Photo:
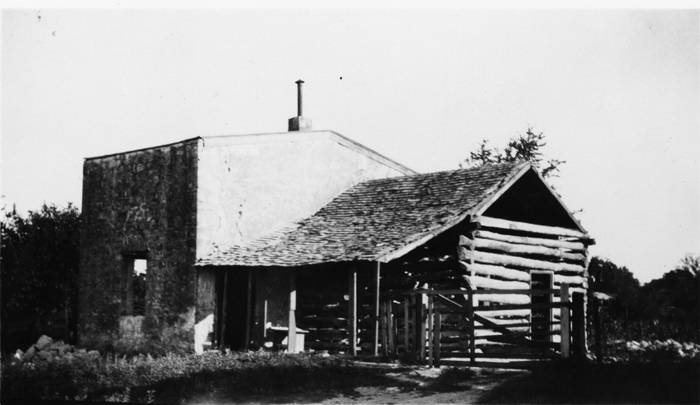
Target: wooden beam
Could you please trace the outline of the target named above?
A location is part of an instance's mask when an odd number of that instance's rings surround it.
[[[373,352],[374,357],[379,355],[379,336],[380,296],[380,282],[381,264],[377,260],[374,273],[374,329]]]
[[[486,302],[504,304],[530,304],[531,302],[529,295],[523,294],[493,294],[481,295],[477,289],[474,293],[475,299],[481,302]],[[498,308],[497,306],[492,308]]]
[[[484,216],[476,217],[476,221],[484,227],[505,229],[542,234],[548,235],[576,237],[578,238],[587,239],[587,235],[577,230],[561,227],[540,225],[523,222],[514,221]]]
[[[349,277],[349,287],[348,318],[351,346],[351,354],[356,357],[357,353],[357,270],[354,265],[350,270]]]
[[[529,282],[530,278],[529,272],[521,270],[511,269],[501,266],[476,263],[471,264],[460,260],[460,264],[468,273],[489,276],[497,276],[512,280]]]
[[[289,285],[289,309],[288,326],[287,353],[297,353],[296,346],[296,336],[297,332],[296,327],[296,318],[295,314],[296,310],[296,272],[290,270]]]
[[[528,289],[529,285],[525,282],[517,281],[504,281],[485,277],[477,276],[468,277],[472,287],[473,288],[478,288],[501,289]],[[479,293],[476,290],[475,293]]]
[[[504,234],[483,230],[477,230],[475,233],[475,237],[520,244],[572,250],[570,251],[583,251],[586,249],[584,243],[578,242],[572,242],[555,239],[551,239],[532,237],[519,236]]]
[[[472,246],[478,249],[494,250],[511,254],[548,256],[560,259],[564,259],[576,261],[585,261],[585,256],[579,253],[566,252],[558,248],[552,248],[548,247],[514,243],[478,238],[470,239],[460,235],[460,245],[468,247]]]
[[[536,270],[550,270],[556,272],[564,271],[582,273],[585,271],[584,266],[560,262],[552,262],[525,258],[501,254],[490,253],[478,251],[471,251],[461,247],[459,249],[459,256],[460,260],[469,260],[473,259],[474,261],[489,264],[494,264],[504,266],[513,266]]]

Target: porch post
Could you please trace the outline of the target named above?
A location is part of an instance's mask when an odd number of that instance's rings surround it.
[[[379,327],[380,305],[380,274],[381,270],[380,266],[380,262],[377,261],[376,264],[374,278],[374,288],[375,286],[374,295],[374,330],[373,353],[374,357],[379,355]]]
[[[348,318],[350,335],[351,353],[353,356],[357,356],[357,267],[353,264],[349,274],[349,289],[348,293],[349,297],[348,306]]]
[[[561,305],[560,320],[560,337],[561,335],[560,344],[560,352],[562,358],[568,358],[570,354],[570,316],[571,306],[569,298],[569,288],[567,283],[562,283],[560,289],[560,301]]]
[[[295,315],[296,307],[296,274],[294,271],[290,271],[289,286],[289,310],[288,327],[287,350],[288,353],[297,353],[296,348],[296,334],[297,336]]]

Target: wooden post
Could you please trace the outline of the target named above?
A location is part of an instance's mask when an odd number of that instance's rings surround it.
[[[349,300],[348,304],[349,314],[348,318],[349,326],[351,349],[351,354],[356,357],[357,353],[357,269],[353,266],[350,271],[349,276]]]
[[[379,355],[379,340],[380,302],[380,274],[381,270],[380,266],[380,262],[376,262],[375,272],[374,277],[374,329],[373,352],[374,357]]]
[[[387,337],[387,351],[386,349],[388,355],[393,355],[395,351],[394,326],[392,308],[392,299],[393,298],[389,297],[386,302],[386,315]]]
[[[222,307],[221,326],[220,345],[219,343],[221,349],[224,349],[226,339],[225,335],[226,331],[227,307],[228,296],[227,292],[228,288],[228,270],[224,270],[223,282],[224,284],[223,288]]]
[[[296,333],[297,335],[295,313],[296,309],[296,274],[294,271],[290,271],[289,286],[289,310],[288,327],[287,350],[288,353],[297,353],[296,348]]]
[[[404,326],[404,332],[403,336],[404,344],[404,353],[409,353],[409,332],[410,334],[409,327],[409,295],[404,296],[403,305],[404,314],[403,318]]]
[[[440,345],[441,337],[441,332],[442,316],[440,312],[435,312],[435,325],[434,330],[435,328],[434,336],[435,360],[435,365],[438,366],[440,365],[441,349]]]
[[[584,294],[581,292],[575,292],[572,296],[572,318],[573,324],[572,329],[574,353],[577,358],[582,359],[585,357],[586,353],[585,319],[585,305]]]
[[[570,320],[569,318],[570,314],[569,289],[568,284],[562,282],[560,289],[560,301],[562,305],[560,312],[560,331],[561,335],[560,344],[560,350],[562,358],[568,358],[570,355]]]
[[[427,336],[428,344],[428,363],[431,368],[434,364],[433,363],[434,354],[433,349],[434,348],[433,343],[433,332],[434,334],[433,325],[434,321],[433,317],[434,313],[434,307],[433,309],[434,299],[433,294],[428,294],[428,316],[427,320],[428,322],[428,326],[427,330],[428,330]]]
[[[380,314],[381,320],[380,325],[381,339],[382,353],[384,356],[388,356],[388,334],[387,315],[386,302],[380,304]]]
[[[245,337],[245,341],[244,348],[248,349],[250,342],[251,333],[252,313],[252,295],[253,275],[252,270],[247,270],[247,289],[246,304]]]
[[[267,338],[267,329],[268,309],[268,300],[264,298],[263,313],[263,326],[262,324],[263,330],[263,338]]]
[[[417,357],[417,361],[421,363],[425,362],[425,335],[426,331],[425,316],[425,309],[422,298],[424,294],[417,294],[415,297],[416,310],[415,319],[416,338],[415,340]]]
[[[601,301],[591,294],[590,298],[593,305],[594,328],[595,338],[596,348],[595,346],[596,356],[596,360],[598,363],[602,363],[605,351],[604,348],[605,342],[603,334],[600,312],[601,312]]]
[[[467,306],[468,324],[469,346],[470,362],[475,364],[475,318],[473,300],[473,294],[471,288],[468,293]]]

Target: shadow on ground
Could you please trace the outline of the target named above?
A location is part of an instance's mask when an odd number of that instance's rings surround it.
[[[483,403],[643,403],[686,403],[699,404],[700,400],[698,392],[700,384],[700,363],[694,362],[672,363],[646,363],[582,364],[555,363],[537,368],[526,374],[507,380],[493,388],[478,400]]]

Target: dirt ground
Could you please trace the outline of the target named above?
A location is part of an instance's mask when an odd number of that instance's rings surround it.
[[[383,370],[382,377],[365,381],[345,381],[349,384],[338,386],[337,381],[329,382],[329,387],[319,387],[301,392],[274,393],[262,392],[233,399],[230,402],[223,398],[213,398],[209,396],[194,398],[188,403],[194,405],[240,403],[258,404],[269,403],[304,403],[337,404],[357,403],[366,404],[395,404],[475,403],[481,402],[482,396],[498,385],[515,377],[526,374],[526,371],[481,369],[465,370],[451,370],[446,373],[446,368],[398,368],[394,370]]]
[[[700,365],[696,363],[642,364],[584,364],[554,363],[530,370],[513,370],[482,368],[462,368],[378,367],[336,376],[323,376],[323,381],[313,380],[292,387],[280,381],[276,389],[250,390],[245,393],[214,389],[191,396],[181,402],[194,405],[240,403],[311,403],[330,404],[343,403],[382,404],[484,403],[507,404],[530,403],[563,404],[627,404],[631,403],[680,404],[699,404]],[[215,385],[221,387],[221,382]]]

